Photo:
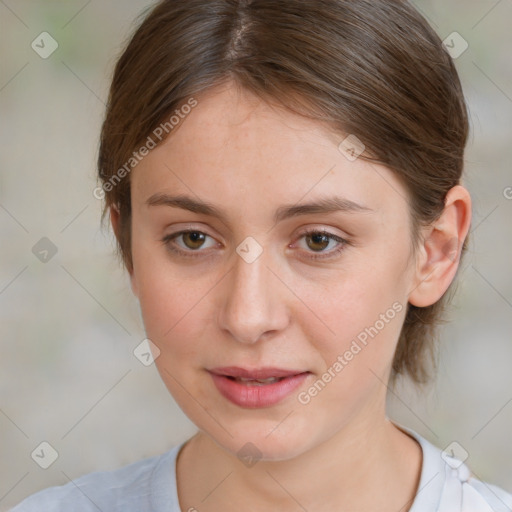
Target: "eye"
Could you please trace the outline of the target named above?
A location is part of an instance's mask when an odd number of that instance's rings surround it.
[[[301,233],[300,239],[305,239],[307,246],[318,254],[309,254],[307,257],[314,260],[328,258],[332,258],[339,254],[350,242],[347,240],[339,236],[322,229],[313,229]],[[324,251],[331,243],[335,241],[333,250],[328,251]]]
[[[162,238],[161,242],[172,252],[185,257],[193,257],[204,256],[204,251],[199,250],[214,247],[218,244],[214,239],[205,233],[198,230],[189,229],[170,234]],[[333,258],[343,250],[345,246],[351,244],[348,240],[322,229],[311,229],[302,233],[299,239],[305,239],[307,246],[309,250],[308,258],[314,260],[329,258]],[[207,238],[211,238],[213,242],[209,247],[204,245]],[[324,251],[331,243],[335,247],[329,251]],[[182,244],[177,243],[181,238]]]
[[[204,248],[204,245],[206,238],[213,238],[203,232],[196,230],[185,230],[167,235],[161,240],[167,247],[170,251],[177,253],[186,257],[192,257],[201,256],[204,251],[199,251],[199,249]],[[180,239],[181,237],[184,245],[180,245],[175,241]],[[215,242],[209,246],[214,247],[217,242]]]

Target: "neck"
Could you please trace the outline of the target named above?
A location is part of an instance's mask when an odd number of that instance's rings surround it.
[[[304,509],[313,512],[319,510],[404,511],[409,509],[418,486],[421,470],[421,449],[417,442],[401,431],[382,415],[381,421],[361,421],[347,426],[322,443],[292,459],[276,461],[261,460],[251,467],[244,466],[235,454],[226,451],[204,433],[200,432],[187,443],[180,453],[177,466],[179,500],[184,511],[197,507],[200,511],[246,509],[249,502],[253,510],[278,509],[282,511]]]

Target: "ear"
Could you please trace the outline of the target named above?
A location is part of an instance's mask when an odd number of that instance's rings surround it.
[[[120,211],[116,205],[110,205],[110,219],[113,230],[117,240],[119,240],[120,228]],[[127,268],[130,278],[131,287],[132,291],[137,298],[138,296],[138,288],[136,279],[134,269]]]
[[[109,208],[110,212],[110,219],[113,230],[116,237],[119,241],[120,223],[120,213],[118,208],[116,205],[112,204]]]
[[[413,306],[424,307],[432,305],[440,299],[446,291],[454,278],[459,264],[462,247],[469,230],[471,221],[471,198],[468,191],[463,187],[458,185],[450,189],[446,196],[444,209],[440,217],[432,224],[425,228],[421,245],[418,249],[414,279],[414,286],[409,295],[409,301]]]

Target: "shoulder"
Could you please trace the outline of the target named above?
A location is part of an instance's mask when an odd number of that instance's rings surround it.
[[[446,450],[440,449],[415,432],[402,426],[398,427],[417,440],[421,446],[423,455],[422,471],[417,495],[409,512],[463,512],[467,511],[476,512],[512,512],[512,494],[497,486],[480,480],[463,461],[464,457],[458,458],[454,451],[455,442],[448,446]]]
[[[175,473],[175,461],[180,445],[161,455],[144,459],[118,469],[109,471],[100,471],[87,474],[60,486],[50,487],[29,496],[9,512],[67,512],[71,510],[75,512],[97,512],[98,510],[126,512],[145,510],[154,510],[153,503],[165,494],[170,503],[175,493],[175,482],[171,478]]]

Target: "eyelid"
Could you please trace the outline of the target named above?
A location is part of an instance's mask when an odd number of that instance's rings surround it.
[[[296,238],[300,240],[306,236],[316,234],[322,234],[337,242],[339,244],[335,248],[325,252],[321,252],[307,251],[308,255],[307,258],[312,260],[331,259],[335,258],[345,249],[347,245],[352,245],[351,241],[348,237],[342,236],[331,231],[330,228],[313,226],[306,228],[299,233]]]
[[[328,226],[322,225],[309,225],[299,231],[298,237],[313,233],[321,233],[325,234],[334,238],[337,237],[343,239],[347,241],[353,236],[347,232],[341,233],[337,233],[334,228]]]
[[[201,229],[198,229],[191,227],[182,229],[164,236],[161,241],[167,248],[169,250],[180,255],[187,257],[197,257],[201,256],[204,257],[205,253],[209,252],[210,247],[206,250],[199,249],[195,251],[194,250],[179,248],[181,247],[175,248],[171,242],[175,239],[180,237],[181,235],[193,232],[194,233],[200,233],[214,240],[216,239]],[[218,242],[215,243],[218,245]]]
[[[304,229],[295,237],[296,241],[300,240],[306,236],[317,234],[322,234],[338,243],[338,247],[325,252],[317,252],[304,250],[304,252],[309,254],[305,257],[310,260],[331,259],[337,256],[340,252],[344,250],[347,245],[353,245],[349,238],[332,232],[329,228],[323,227],[308,226]],[[215,240],[216,239],[202,229],[198,229],[190,225],[189,227],[179,230],[164,236],[161,240],[168,250],[185,257],[208,257],[211,248],[204,250],[200,248],[196,250],[179,248],[174,247],[171,242],[183,235],[189,233],[200,233]],[[295,242],[287,247],[294,246]],[[217,241],[217,246],[220,244]]]

